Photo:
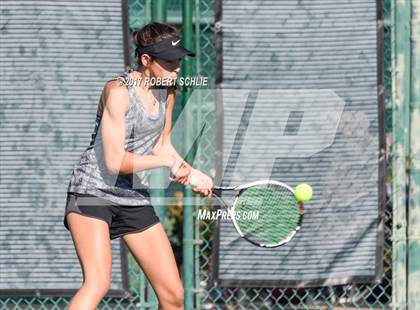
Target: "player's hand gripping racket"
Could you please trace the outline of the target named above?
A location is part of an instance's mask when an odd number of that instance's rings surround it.
[[[300,229],[304,212],[304,208],[303,201],[309,200],[312,195],[312,190],[308,184],[300,184],[295,190],[286,184],[272,180],[262,180],[233,187],[213,187],[213,193],[215,198],[220,201],[220,205],[228,211],[231,219],[239,235],[255,245],[268,248],[280,246],[290,241]],[[235,191],[235,197],[232,205],[227,206],[219,196],[221,191]],[[249,214],[256,211],[258,215],[251,219],[248,217],[242,217],[241,214]],[[191,177],[189,184],[193,187],[198,187],[198,181]]]

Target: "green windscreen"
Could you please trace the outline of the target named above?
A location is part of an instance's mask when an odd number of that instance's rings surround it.
[[[270,179],[285,183],[293,187],[300,183],[309,183],[315,192],[313,198],[305,204],[305,213],[300,232],[283,246],[269,249],[254,246],[239,236],[230,221],[221,219],[218,223],[213,250],[217,283],[226,287],[240,286],[261,287],[320,286],[377,281],[383,274],[383,212],[385,204],[385,169],[383,120],[381,27],[378,12],[380,0],[352,0],[346,1],[312,0],[256,1],[218,0],[216,19],[221,28],[216,34],[217,112],[224,117],[217,118],[220,133],[215,154],[221,154],[216,166],[221,186],[236,186],[253,181]],[[230,193],[223,193],[221,198],[226,200]],[[278,221],[270,225],[280,225]]]
[[[63,222],[66,200],[66,191],[72,170],[77,163],[81,154],[89,144],[95,124],[97,105],[105,82],[124,70],[124,62],[122,5],[120,1],[2,1],[1,8],[2,33],[0,37],[0,52],[2,56],[0,70],[2,78],[0,90],[0,142],[1,146],[0,159],[1,164],[0,175],[0,295],[73,295],[84,281],[70,232],[64,227]],[[126,289],[125,260],[119,240],[112,240],[112,276],[109,295],[124,296]]]

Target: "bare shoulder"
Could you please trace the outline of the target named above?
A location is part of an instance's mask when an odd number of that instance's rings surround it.
[[[128,97],[128,90],[123,78],[121,77],[117,77],[119,78],[115,78],[106,82],[103,90],[106,95],[110,95],[112,93],[117,95],[121,95],[126,94]]]
[[[128,91],[127,87],[124,83],[123,78],[116,78],[106,82],[102,92],[102,101],[107,111],[112,114],[119,115],[125,114],[128,109],[129,101]]]

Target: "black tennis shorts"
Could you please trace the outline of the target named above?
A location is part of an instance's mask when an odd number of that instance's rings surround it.
[[[66,217],[69,213],[73,212],[105,221],[109,225],[110,239],[112,240],[122,236],[128,233],[139,232],[147,229],[155,224],[159,223],[159,219],[156,214],[152,205],[130,206],[119,205],[102,198],[87,194],[71,193],[67,193],[67,199],[63,223],[67,230],[69,230],[69,228]]]

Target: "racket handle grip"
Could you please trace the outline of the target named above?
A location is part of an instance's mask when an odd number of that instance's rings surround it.
[[[192,173],[189,178],[189,182],[188,184],[193,187],[199,187],[200,183],[200,179],[195,176]]]
[[[190,174],[189,179],[189,180],[187,184],[186,185],[186,186],[197,187],[198,187],[200,182],[198,181],[201,181],[196,178],[198,177],[192,177]],[[175,175],[171,173],[170,172],[169,179],[171,182],[175,180]]]

